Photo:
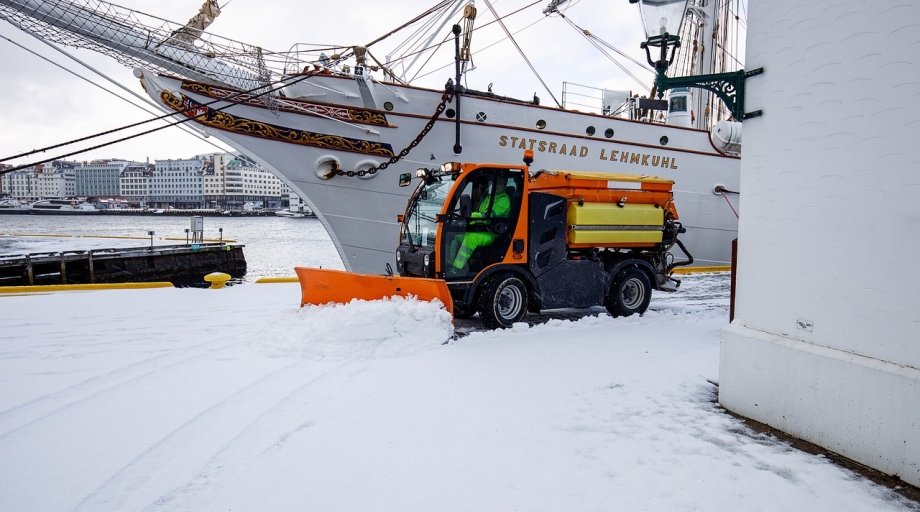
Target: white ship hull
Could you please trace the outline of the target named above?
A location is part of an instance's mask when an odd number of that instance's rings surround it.
[[[718,186],[738,191],[740,159],[722,154],[713,147],[708,132],[626,120],[485,97],[462,96],[460,112],[462,153],[454,154],[455,120],[442,113],[429,132],[405,158],[374,174],[359,176],[336,175],[322,179],[334,166],[344,171],[361,171],[382,164],[416,139],[441,101],[443,92],[326,74],[315,74],[285,89],[285,95],[269,110],[258,97],[239,105],[216,100],[234,91],[144,72],[142,80],[149,95],[166,111],[187,110],[197,120],[191,123],[250,156],[277,174],[301,195],[327,229],[348,270],[382,274],[387,263],[393,264],[398,231],[397,216],[403,212],[411,187],[398,188],[398,174],[451,161],[520,163],[525,148],[535,150],[534,168],[656,175],[675,180],[675,200],[687,233],[681,237],[699,265],[725,265],[730,261],[731,241],[737,234],[737,218],[725,198],[713,191]],[[733,207],[738,208],[737,196],[732,196]]]

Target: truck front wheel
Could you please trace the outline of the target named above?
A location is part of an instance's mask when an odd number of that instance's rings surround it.
[[[507,328],[523,319],[527,311],[527,289],[523,282],[518,278],[510,274],[506,274],[499,277],[488,285],[481,296],[479,302],[479,315],[484,325],[489,328]]]
[[[627,316],[644,313],[648,308],[651,297],[651,287],[650,282],[646,274],[640,270],[634,268],[625,271],[615,279],[604,304],[609,313],[614,317]]]

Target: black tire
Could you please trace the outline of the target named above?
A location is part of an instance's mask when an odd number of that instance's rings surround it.
[[[454,318],[461,319],[467,319],[472,317],[476,312],[476,305],[468,305],[462,306],[455,303],[454,305],[453,314]]]
[[[479,299],[478,310],[481,320],[487,328],[510,328],[514,323],[522,321],[527,312],[528,291],[522,280],[510,274],[504,274],[491,281],[485,288]]]
[[[615,278],[604,304],[609,313],[614,317],[629,316],[636,314],[643,314],[648,308],[651,298],[652,289],[647,275],[643,271],[634,268],[624,271]]]

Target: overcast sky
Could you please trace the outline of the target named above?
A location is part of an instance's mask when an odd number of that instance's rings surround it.
[[[13,155],[147,119],[153,116],[99,89],[0,38],[0,127],[0,160]],[[285,51],[296,43],[351,45],[368,43],[435,4],[433,0],[423,3],[411,0],[359,0],[288,2],[277,0],[230,0],[208,31],[270,50]],[[505,20],[512,33],[533,24],[514,37],[560,102],[563,81],[599,87],[644,92],[638,84],[586,41],[585,37],[559,16],[546,18],[541,11],[547,0]],[[505,36],[497,23],[475,33],[473,43],[475,70],[468,74],[468,87],[484,90],[492,83],[494,93],[528,99],[536,92],[545,106],[553,102],[509,41],[484,49]],[[569,19],[612,45],[644,62],[644,52],[638,48],[643,36],[638,9],[626,0],[577,0],[563,6]],[[218,150],[213,146],[174,127],[147,136],[67,157],[75,161],[99,158],[151,159],[181,158]],[[173,21],[184,22],[197,12],[201,0],[121,0],[121,5]],[[107,87],[115,88],[9,24],[0,20],[0,35],[26,46]],[[66,49],[137,93],[143,93],[131,70],[104,56],[89,51]],[[23,164],[96,145],[96,140],[2,163]],[[454,74],[451,66],[413,83],[438,89]],[[492,6],[503,16],[530,4],[533,0],[496,0]],[[484,1],[478,1],[477,27],[494,20]],[[637,76],[650,84],[653,75],[620,58]],[[386,45],[381,43],[371,49],[381,60],[386,54]]]

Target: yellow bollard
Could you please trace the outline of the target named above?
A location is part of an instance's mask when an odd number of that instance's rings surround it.
[[[217,289],[224,288],[226,283],[232,277],[228,274],[219,272],[214,272],[205,276],[204,279],[207,282],[211,283],[210,289]]]

